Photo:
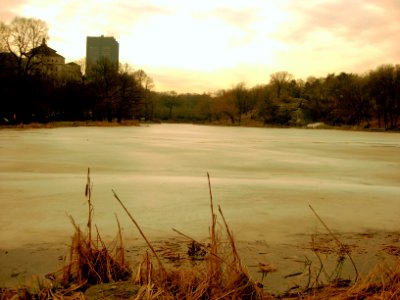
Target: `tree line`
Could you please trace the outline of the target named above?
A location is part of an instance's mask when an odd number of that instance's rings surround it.
[[[40,64],[31,50],[40,45],[41,40],[48,38],[48,29],[44,22],[36,19],[16,17],[10,24],[0,23],[0,84],[1,92],[0,113],[0,123],[19,123],[61,121],[97,120],[118,121],[137,119],[151,121],[195,122],[242,125],[254,123],[281,126],[304,126],[310,123],[321,122],[334,126],[346,125],[364,127],[377,127],[391,130],[399,128],[400,106],[400,65],[382,65],[364,74],[345,73],[329,74],[324,77],[310,77],[305,80],[297,79],[287,71],[274,72],[266,84],[248,87],[242,82],[228,89],[221,90],[211,94],[179,94],[175,92],[155,92],[153,80],[142,70],[134,70],[128,65],[115,66],[106,59],[102,59],[83,77],[65,80],[33,70],[40,70],[36,64]]]
[[[156,111],[151,117],[162,120],[169,120],[185,122],[208,122],[237,125],[258,123],[267,125],[288,126],[305,126],[310,123],[322,122],[331,126],[354,126],[367,128],[374,127],[389,130],[398,129],[400,124],[400,65],[387,64],[378,67],[362,75],[351,73],[329,74],[321,78],[310,77],[306,80],[296,79],[287,71],[276,72],[271,75],[268,83],[248,88],[244,82],[239,83],[229,89],[221,90],[213,94],[177,94],[173,92],[167,93],[155,93],[152,100]]]
[[[231,122],[240,124],[244,117],[258,120],[266,124],[274,124],[292,126],[303,126],[309,123],[318,122],[323,122],[329,125],[338,126],[342,125],[384,128],[388,130],[399,128],[400,106],[400,65],[381,65],[381,66],[362,75],[350,73],[330,74],[322,78],[310,77],[306,80],[294,79],[292,75],[286,71],[273,73],[270,77],[269,83],[251,88],[246,88],[243,82],[230,89],[219,92],[215,98],[218,103],[214,112],[217,118],[227,117]]]

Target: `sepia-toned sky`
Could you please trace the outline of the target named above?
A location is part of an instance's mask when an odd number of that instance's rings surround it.
[[[120,43],[120,61],[131,65],[135,69],[143,69],[154,79],[157,91],[174,90],[178,92],[209,92],[230,87],[242,81],[246,82],[248,87],[268,83],[270,74],[279,71],[288,71],[298,78],[305,79],[309,76],[325,76],[329,73],[348,72],[362,73],[385,63],[400,64],[400,0],[113,0],[1,0],[0,20],[7,23],[17,16],[40,18],[48,24],[50,38],[48,44],[66,58],[66,62],[79,60],[85,56],[86,36],[113,35]]]

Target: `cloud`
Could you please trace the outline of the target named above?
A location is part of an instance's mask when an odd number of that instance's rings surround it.
[[[105,0],[68,1],[28,0],[18,7],[18,15],[39,18],[45,21],[48,25],[50,38],[49,45],[65,56],[70,60],[75,60],[85,56],[85,48],[86,36],[94,36],[103,34],[115,36],[118,40],[121,36],[128,35],[137,24],[146,20],[147,18],[170,13],[169,9],[162,7],[155,6],[144,1],[137,1],[119,0],[115,1]]]
[[[292,2],[287,5],[286,10],[290,12],[292,21],[286,24],[273,36],[283,44],[287,45],[287,51],[282,51],[279,55],[280,60],[284,66],[294,73],[304,75],[308,72],[309,76],[314,72],[325,75],[322,73],[343,71],[356,72],[362,72],[373,68],[377,65],[384,63],[396,63],[400,58],[400,47],[397,41],[400,39],[400,3],[373,0],[359,1],[335,0],[337,1],[324,1]]]
[[[361,42],[373,42],[375,38],[383,37],[382,32],[394,33],[400,22],[399,14],[400,10],[400,4],[395,7],[392,5],[383,6],[384,1],[368,0],[370,1],[358,0],[351,1],[343,0],[335,1],[309,1],[307,5],[302,2],[294,2],[286,8],[293,13],[293,17],[297,20],[294,24],[297,30],[291,30],[287,37],[300,42],[315,30],[322,30],[329,33],[347,39],[354,39]]]
[[[256,8],[248,8],[237,10],[239,9],[232,9],[228,7],[220,7],[202,14],[198,14],[197,13],[198,17],[205,18],[209,17],[210,15],[219,19],[223,20],[228,23],[232,25],[243,29],[247,28],[254,22],[258,20],[261,16],[257,12]]]
[[[154,79],[155,87],[157,91],[169,91],[173,90],[180,93],[213,93],[219,90],[229,88],[234,86],[239,82],[245,82],[249,87],[259,84],[266,84],[269,80],[269,73],[263,66],[249,65],[241,65],[230,68],[220,69],[213,72],[184,70],[173,68],[157,68],[149,67],[144,69],[149,76]]]
[[[191,1],[173,0],[71,0],[67,1],[45,0],[3,0],[0,16],[11,18],[12,14],[44,19],[48,25],[50,38],[49,45],[70,61],[84,57],[86,36],[101,35],[113,35],[119,40],[121,61],[153,72],[155,81],[167,89],[167,85],[171,84],[171,89],[197,90],[201,88],[214,87],[219,83],[222,88],[243,80],[250,84],[263,82],[273,72],[286,70],[298,77],[305,77],[309,75],[323,76],[331,72],[362,72],[383,63],[396,63],[400,61],[400,2],[390,0],[282,0],[278,1],[266,0],[195,0]]]
[[[250,6],[245,8],[245,2],[240,2],[242,7],[232,5],[224,8],[219,1],[217,5],[205,0],[202,7],[198,4],[195,8],[181,7],[170,14],[149,19],[136,25],[131,34],[140,44],[135,47],[133,40],[131,50],[145,63],[149,65],[169,67],[178,67],[184,69],[207,71],[214,71],[221,68],[232,68],[237,65],[248,64],[266,65],[274,61],[274,54],[284,46],[268,37],[268,33],[278,26],[283,20],[278,17],[277,10],[265,5],[260,9]]]
[[[7,23],[9,23],[15,16],[19,16],[19,10],[22,5],[27,1],[24,0],[2,0],[0,14],[0,21]]]

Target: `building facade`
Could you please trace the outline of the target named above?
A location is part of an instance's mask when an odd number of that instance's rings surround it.
[[[87,37],[86,48],[86,75],[90,69],[94,66],[102,59],[106,59],[118,68],[119,62],[119,44],[114,37],[107,37],[103,36],[97,37]]]
[[[36,63],[34,70],[39,71],[43,74],[48,76],[57,77],[62,77],[63,70],[65,63],[65,58],[57,53],[57,51],[47,46],[45,39],[43,39],[42,44],[35,48],[33,48],[29,54],[29,56],[33,57],[34,63]]]
[[[32,57],[33,63],[33,67],[31,72],[35,73],[39,73],[48,77],[55,78],[59,80],[81,80],[82,76],[81,69],[79,65],[75,63],[71,63],[65,64],[65,58],[57,53],[57,51],[47,46],[46,42],[43,38],[42,44],[37,47],[32,49],[28,55]]]

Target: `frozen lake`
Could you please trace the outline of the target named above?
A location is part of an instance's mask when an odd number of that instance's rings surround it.
[[[209,194],[206,173],[210,172],[214,202],[222,207],[225,217],[238,240],[263,240],[271,243],[287,241],[299,234],[310,234],[324,230],[307,205],[311,204],[329,226],[335,231],[360,232],[379,230],[400,230],[400,134],[321,130],[249,128],[165,124],[135,127],[88,127],[22,130],[0,129],[0,227],[0,244],[3,248],[54,242],[68,243],[73,231],[68,215],[72,215],[79,224],[85,226],[87,211],[84,190],[87,168],[91,167],[93,187],[94,221],[103,235],[113,237],[116,231],[115,213],[119,218],[127,238],[135,238],[139,235],[111,193],[113,188],[151,239],[175,235],[170,228],[175,228],[195,238],[207,238],[210,219]]]

